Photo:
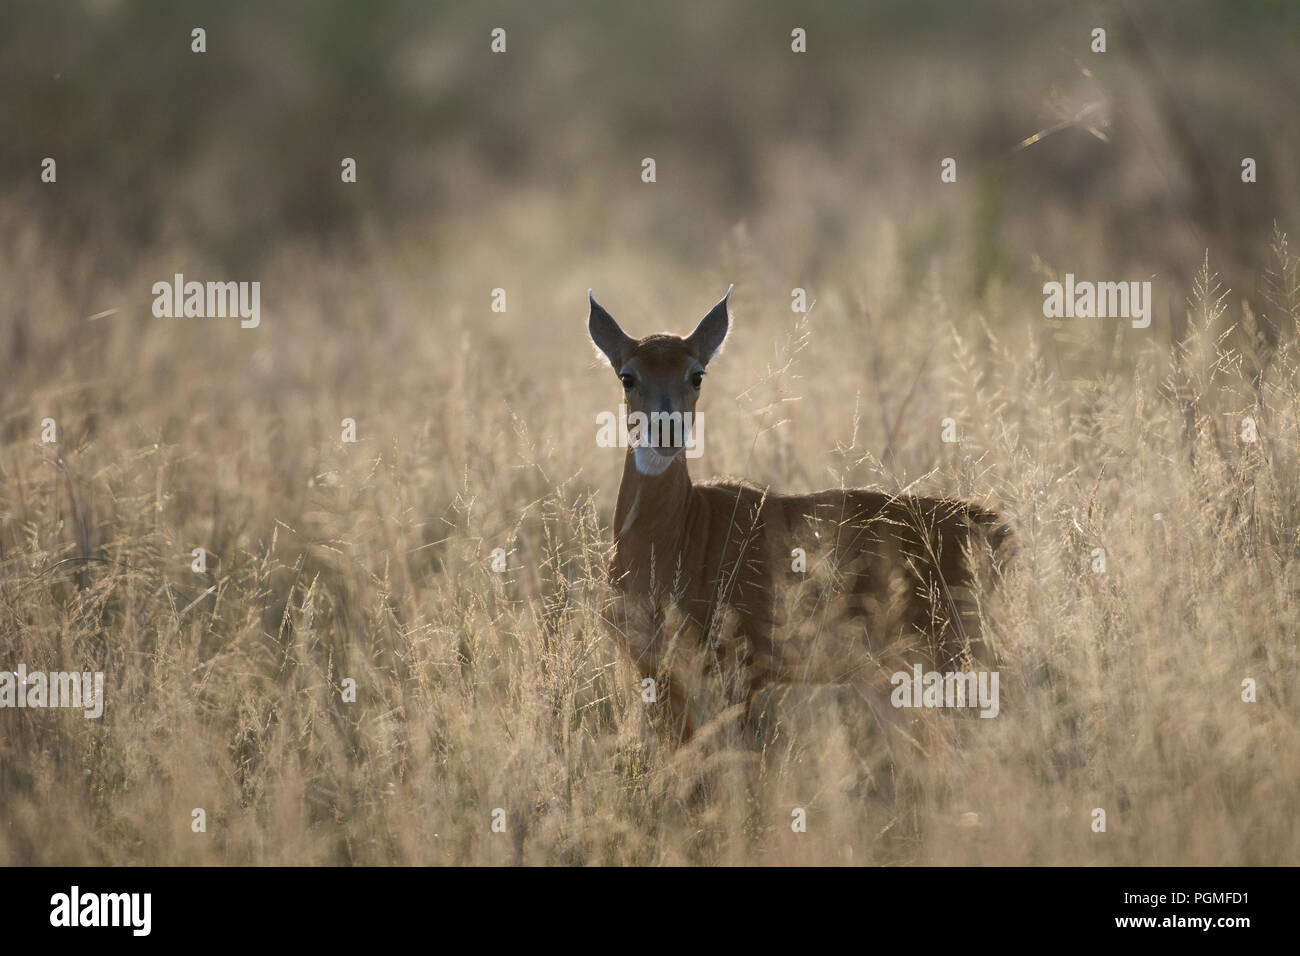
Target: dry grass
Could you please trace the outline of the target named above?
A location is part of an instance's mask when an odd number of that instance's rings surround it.
[[[0,332],[17,343],[0,406],[0,667],[104,670],[108,709],[99,722],[56,710],[0,712],[0,862],[117,864],[1294,863],[1300,849],[1296,623],[1300,618],[1300,302],[1293,259],[1279,241],[1269,302],[1221,295],[1209,266],[1189,290],[1187,333],[1171,346],[1164,316],[1148,331],[1102,320],[1043,320],[1035,288],[972,300],[940,260],[919,288],[905,288],[889,221],[846,238],[866,277],[825,282],[807,319],[792,316],[771,221],[731,236],[710,275],[691,275],[683,289],[651,293],[672,265],[628,252],[492,281],[502,251],[483,239],[452,265],[429,265],[429,244],[417,235],[366,240],[353,258],[305,248],[283,252],[255,276],[263,282],[263,328],[245,331],[229,320],[153,320],[143,289],[179,269],[198,278],[226,277],[171,249],[140,260],[137,274],[109,279],[44,247],[38,230],[11,223],[2,279],[27,310]],[[621,453],[595,447],[595,413],[617,405],[617,385],[583,340],[588,284],[631,332],[688,327],[725,286],[735,279],[736,332],[708,382],[706,455],[695,474],[734,473],[792,492],[847,483],[971,495],[1008,511],[1020,535],[1020,557],[988,619],[1005,657],[997,720],[931,716],[926,754],[889,754],[858,712],[821,698],[758,750],[719,725],[679,752],[662,741],[598,616]],[[539,198],[524,219],[539,236],[561,211]],[[488,312],[488,288],[510,285],[508,313]],[[941,418],[961,423],[962,444],[939,443]],[[58,445],[38,442],[44,417],[58,420]],[[358,420],[358,443],[340,442],[341,418]],[[210,552],[207,574],[189,570],[194,547]],[[1238,439],[1244,416],[1257,419],[1259,442]],[[1266,319],[1282,330],[1276,348],[1255,331]],[[794,806],[808,808],[808,832],[790,831]],[[1091,808],[1107,809],[1108,832],[1091,832]],[[207,810],[207,833],[190,832],[193,807]],[[1258,682],[1258,702],[1241,702],[1242,679]],[[495,547],[508,551],[508,572],[490,570]],[[506,834],[491,832],[493,808],[505,810]],[[1095,547],[1106,549],[1106,573],[1090,570]],[[356,703],[340,698],[346,677],[357,681]]]

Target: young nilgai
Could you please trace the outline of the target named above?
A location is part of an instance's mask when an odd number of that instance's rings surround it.
[[[719,354],[730,330],[729,291],[686,338],[666,333],[630,338],[590,293],[589,335],[618,376],[625,398],[629,440],[613,525],[615,547],[610,571],[617,598],[611,616],[614,628],[642,675],[656,680],[657,699],[666,701],[674,735],[685,740],[718,703],[750,701],[757,690],[780,682],[852,683],[866,692],[888,681],[888,672],[920,663],[933,670],[987,656],[978,632],[977,602],[981,589],[996,573],[1000,547],[1011,534],[994,512],[963,501],[856,489],[837,489],[797,495],[772,493],[747,483],[727,481],[692,482],[685,452],[699,432],[696,407],[709,363]]]

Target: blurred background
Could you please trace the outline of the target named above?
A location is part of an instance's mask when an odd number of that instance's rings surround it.
[[[906,284],[913,285],[941,257],[977,297],[997,282],[1035,289],[1034,258],[1077,273],[1167,275],[1209,251],[1228,268],[1244,267],[1266,247],[1272,222],[1295,211],[1300,79],[1300,6],[1287,0],[1190,0],[1186,2],[808,3],[582,3],[275,2],[226,4],[56,0],[0,10],[0,166],[11,220],[38,220],[54,248],[95,250],[93,267],[113,276],[136,261],[140,249],[179,243],[223,273],[244,275],[289,239],[342,250],[374,235],[419,233],[441,295],[478,303],[482,284],[520,289],[541,308],[577,312],[605,257],[628,255],[653,266],[634,295],[655,306],[676,306],[669,270],[712,261],[733,228],[779,259],[778,286],[814,285],[852,269],[859,236],[893,225]],[[58,189],[44,188],[37,173],[45,155],[58,160]],[[638,176],[644,156],[657,160],[658,183],[645,187]],[[939,161],[957,159],[958,183],[940,185]],[[343,156],[357,159],[358,182],[340,184]],[[1258,185],[1239,181],[1245,155],[1258,162]],[[190,52],[190,30],[207,29],[207,53]],[[490,53],[490,30],[507,30],[507,53]],[[807,54],[790,52],[794,27],[807,30]],[[1107,53],[1091,53],[1093,27],[1106,28]],[[1014,151],[1027,136],[1056,129],[1031,147]]]

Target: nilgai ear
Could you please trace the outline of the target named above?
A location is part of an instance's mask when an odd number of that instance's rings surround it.
[[[706,364],[720,352],[730,330],[731,323],[727,305],[730,294],[734,288],[734,283],[724,296],[700,322],[697,327],[686,340],[687,344],[695,352],[702,364]]]
[[[592,290],[588,289],[590,309],[588,329],[591,340],[603,355],[607,358],[617,371],[635,341],[624,333],[612,316],[595,300]]]

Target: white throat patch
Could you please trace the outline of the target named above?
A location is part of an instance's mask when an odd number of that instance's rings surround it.
[[[673,461],[676,455],[663,455],[655,448],[647,446],[639,446],[634,449],[635,464],[638,472],[644,475],[653,476],[663,473]]]

